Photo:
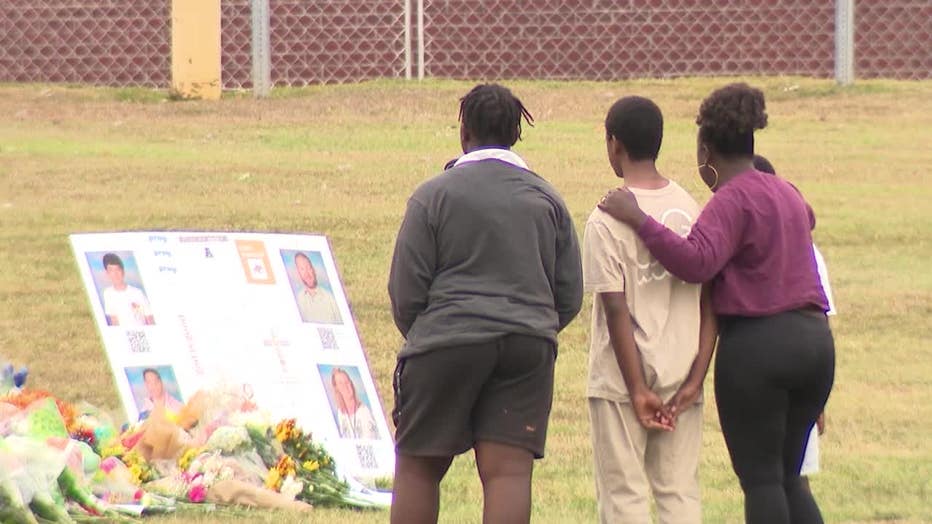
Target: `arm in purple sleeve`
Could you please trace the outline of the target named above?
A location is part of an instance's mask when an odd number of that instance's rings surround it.
[[[744,212],[736,201],[731,198],[731,194],[717,194],[709,202],[699,216],[687,237],[681,237],[649,216],[637,231],[653,256],[672,274],[686,282],[701,283],[711,280],[725,265],[737,250],[744,232],[746,217]]]

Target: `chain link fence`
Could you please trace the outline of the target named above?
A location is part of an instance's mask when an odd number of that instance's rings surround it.
[[[374,78],[402,77],[409,73],[405,58],[406,44],[424,51],[415,61],[428,77],[472,78],[611,79],[702,75],[783,74],[830,77],[834,67],[834,0],[417,0],[270,0],[271,82],[278,86],[357,81]],[[127,86],[167,87],[170,82],[171,0],[0,0],[0,82],[56,82]],[[913,79],[932,78],[932,0],[855,0],[855,75],[859,78],[883,77]],[[225,88],[246,88],[252,85],[250,0],[221,0],[222,81]],[[423,24],[406,42],[405,9],[415,10],[421,4]]]
[[[855,75],[860,78],[876,78],[925,79],[932,78],[932,0],[855,0]]]
[[[376,78],[404,76],[406,71],[404,58],[405,46],[404,1],[378,0],[336,0],[320,1],[298,0],[270,0],[271,78],[273,84],[281,86],[301,86],[316,83],[350,82]],[[222,46],[222,81],[225,88],[251,87],[251,0],[223,0],[221,4]]]
[[[426,75],[461,78],[503,78],[590,79],[607,80],[647,76],[652,77],[781,73],[828,77],[833,71],[833,2],[802,0],[749,1],[745,0],[573,0],[533,2],[533,9],[523,0],[486,0],[478,3],[455,0],[425,0],[425,69]]]
[[[0,82],[51,82],[130,86],[166,87],[170,81],[170,24],[171,0],[0,0]]]

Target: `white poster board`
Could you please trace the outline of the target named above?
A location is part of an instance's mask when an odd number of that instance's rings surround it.
[[[393,475],[394,446],[326,236],[191,232],[128,232],[71,235],[70,239],[128,419],[144,417],[152,406],[151,396],[159,394],[167,406],[179,405],[200,389],[218,384],[238,384],[259,406],[277,418],[295,418],[300,426],[324,444],[344,472],[364,479]]]

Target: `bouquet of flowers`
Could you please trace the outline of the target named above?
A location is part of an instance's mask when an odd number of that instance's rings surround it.
[[[259,453],[269,470],[266,480],[266,486],[282,493],[294,493],[297,499],[314,505],[322,506],[352,508],[366,508],[374,506],[370,501],[357,499],[351,495],[348,483],[338,475],[334,460],[322,445],[314,441],[311,435],[298,427],[294,419],[286,419],[262,432],[257,428],[250,428],[250,434]]]
[[[102,465],[110,465],[105,467],[113,468],[115,465],[114,461],[117,461],[129,471],[129,479],[134,485],[139,486],[158,478],[158,474],[152,464],[144,459],[139,452],[132,449],[127,449],[120,440],[115,440],[101,450]],[[110,473],[107,469],[104,473]]]
[[[267,413],[260,410],[238,387],[223,387],[196,393],[178,413],[156,410],[145,420],[119,432],[107,416],[92,406],[65,402],[46,391],[22,388],[27,371],[0,364],[0,523],[70,522],[100,517],[109,522],[125,520],[120,514],[138,516],[147,512],[174,511],[176,498],[179,502],[227,504],[304,511],[315,505],[357,508],[374,506],[373,502],[353,497],[357,494],[338,473],[332,456],[289,418],[273,426]]]

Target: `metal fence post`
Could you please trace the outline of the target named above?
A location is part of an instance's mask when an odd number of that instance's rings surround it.
[[[268,96],[271,88],[270,33],[270,13],[269,0],[251,0],[252,41],[252,76],[254,97],[263,98]]]
[[[849,85],[853,83],[855,74],[854,69],[854,6],[855,0],[836,0],[835,15],[835,62],[834,69],[836,82],[841,85]]]
[[[424,0],[417,0],[417,13],[418,47],[417,51],[418,53],[418,79],[423,80],[425,72],[425,62],[424,21]]]
[[[404,0],[404,38],[405,42],[404,47],[405,73],[405,79],[411,79],[412,75],[412,49],[411,40],[412,36],[411,29],[411,0]]]

